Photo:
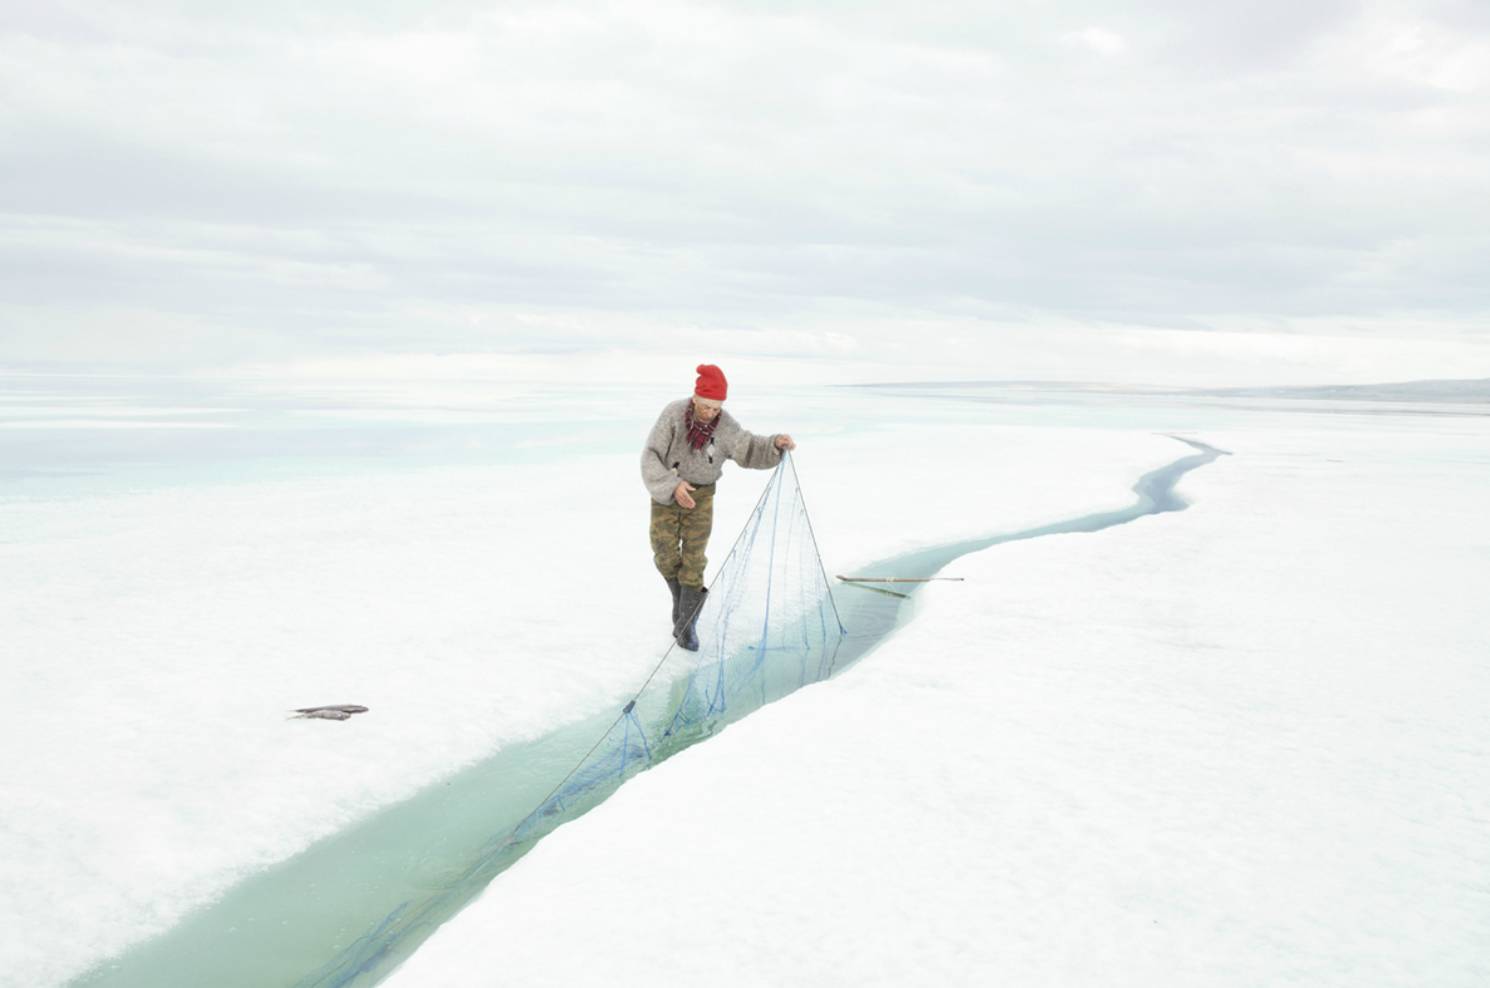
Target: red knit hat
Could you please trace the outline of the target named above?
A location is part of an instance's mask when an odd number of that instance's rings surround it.
[[[726,400],[727,390],[727,381],[721,369],[717,365],[703,364],[697,367],[698,376],[695,389],[695,395],[708,399],[722,401]]]

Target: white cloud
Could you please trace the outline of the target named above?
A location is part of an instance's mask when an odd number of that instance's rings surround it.
[[[1127,51],[1127,44],[1122,35],[1099,27],[1091,26],[1078,31],[1065,34],[1062,39],[1067,44],[1086,48],[1101,55],[1108,56],[1120,55]]]
[[[820,352],[832,338],[843,361],[903,359],[883,326],[925,325],[916,359],[953,364],[970,319],[997,335],[999,326],[1205,328],[1239,324],[1288,331],[1326,319],[1451,339],[1483,333],[1490,297],[1490,107],[1483,77],[1490,26],[1469,7],[1269,1],[1243,15],[1176,2],[1069,12],[1029,6],[994,19],[981,4],[799,7],[692,3],[476,5],[453,0],[411,10],[275,3],[203,15],[168,4],[82,4],[24,14],[0,38],[0,360],[116,360],[131,339],[172,341],[179,360],[193,364],[373,351],[517,349],[552,340],[570,347],[654,344],[681,328],[739,335],[740,346]]]

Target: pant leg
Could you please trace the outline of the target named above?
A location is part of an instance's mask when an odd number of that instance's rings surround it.
[[[682,511],[680,538],[681,542],[681,563],[678,578],[682,585],[701,589],[707,562],[706,551],[712,528],[714,485],[705,485],[697,488],[692,495],[697,507]]]
[[[683,509],[675,504],[661,504],[651,501],[650,541],[654,556],[654,564],[665,579],[678,579],[682,564],[680,545],[682,537]]]

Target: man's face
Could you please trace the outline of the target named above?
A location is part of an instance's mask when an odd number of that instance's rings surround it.
[[[706,423],[712,421],[719,413],[723,403],[716,400],[703,398],[695,395],[692,399],[695,417],[700,421]]]

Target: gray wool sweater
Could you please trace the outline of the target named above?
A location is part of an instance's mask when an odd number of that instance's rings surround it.
[[[653,500],[661,504],[672,504],[676,487],[680,479],[696,486],[714,483],[721,476],[724,460],[730,459],[747,468],[768,469],[780,463],[781,453],[774,445],[775,436],[759,436],[744,430],[728,412],[721,409],[718,422],[710,442],[702,450],[693,450],[689,444],[684,416],[691,399],[687,398],[667,404],[649,434],[641,456],[642,479]]]

